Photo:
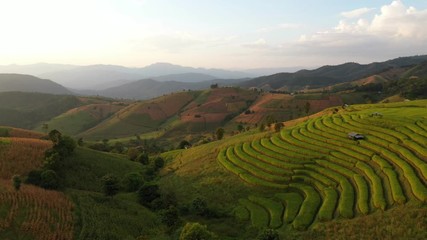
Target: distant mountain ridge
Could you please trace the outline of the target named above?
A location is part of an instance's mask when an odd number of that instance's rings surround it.
[[[239,86],[246,87],[253,87],[276,90],[298,90],[306,88],[315,88],[327,86],[340,83],[353,81],[373,75],[384,71],[388,69],[414,65],[427,61],[427,55],[420,55],[422,56],[404,57],[398,58],[382,62],[375,62],[370,64],[346,63],[334,66],[327,65],[313,70],[303,70],[293,73],[279,73],[268,76],[258,77],[242,83]]]
[[[142,79],[150,78],[167,81],[198,82],[215,79],[237,79],[257,76],[252,74],[238,71],[234,71],[219,69],[214,69],[187,67],[166,63],[157,63],[139,68],[132,68],[114,65],[95,65],[83,66],[39,63],[31,65],[16,65],[0,66],[0,72],[5,73],[22,73],[34,75],[41,78],[46,78],[72,89],[82,89],[97,90],[106,89],[101,86],[107,85],[111,85],[112,82],[115,87],[119,81],[125,83]]]
[[[56,94],[72,94],[72,92],[60,85],[50,80],[42,79],[33,76],[20,74],[0,74],[0,92],[20,91],[21,92],[34,92]]]

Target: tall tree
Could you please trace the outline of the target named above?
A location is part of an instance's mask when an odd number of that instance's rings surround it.
[[[221,140],[223,138],[225,131],[223,128],[218,128],[215,133],[216,135],[217,140]]]

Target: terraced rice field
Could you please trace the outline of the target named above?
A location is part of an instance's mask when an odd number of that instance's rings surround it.
[[[306,229],[316,222],[344,218],[350,218],[369,214],[375,211],[384,211],[394,206],[409,203],[427,203],[427,101],[419,101],[411,103],[358,107],[343,110],[339,113],[311,119],[294,127],[285,129],[270,138],[261,139],[232,146],[221,150],[217,159],[227,170],[236,175],[242,180],[252,185],[277,189],[277,194],[270,198],[254,196],[241,200],[238,213],[240,217],[251,221],[253,225],[261,227],[281,228],[291,225],[296,229]],[[353,140],[348,138],[348,132],[356,132],[365,136],[364,140]],[[376,116],[371,114],[375,112],[382,112]]]

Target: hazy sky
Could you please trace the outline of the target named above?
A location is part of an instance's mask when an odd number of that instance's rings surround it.
[[[84,65],[101,63],[140,67],[156,62],[167,62],[194,67],[241,68],[307,66],[315,66],[353,61],[364,63],[408,55],[427,54],[427,1],[423,0],[321,0],[140,0],[0,0],[0,64],[28,64],[40,62],[77,64]]]

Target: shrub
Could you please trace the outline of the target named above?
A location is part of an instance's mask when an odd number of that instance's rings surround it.
[[[207,204],[205,200],[199,197],[197,197],[192,201],[191,208],[192,212],[197,215],[202,216],[206,215],[207,211],[208,213],[208,208]]]
[[[40,186],[46,189],[57,189],[59,186],[59,180],[57,175],[55,171],[51,170],[44,170],[40,175]]]
[[[148,165],[149,163],[149,157],[147,153],[143,152],[144,153],[139,154],[137,158],[137,161],[144,165]]]
[[[134,147],[129,147],[131,148],[128,148],[127,154],[129,158],[131,161],[135,161],[137,158],[139,153],[138,149]]]
[[[169,227],[173,227],[177,225],[179,221],[179,214],[178,209],[174,206],[170,206],[170,207],[164,210],[160,211],[160,218],[162,223]]]
[[[191,145],[188,141],[184,140],[182,140],[179,145],[178,148],[181,149],[185,149],[191,146]]]
[[[214,234],[208,230],[206,225],[202,225],[198,223],[187,223],[184,227],[180,235],[179,240],[211,240],[215,238]]]
[[[133,192],[138,190],[142,185],[144,181],[143,182],[143,177],[140,173],[134,172],[132,172],[125,175],[122,180],[122,185],[125,191],[129,192]]]
[[[152,202],[156,199],[160,197],[159,188],[159,186],[155,184],[151,183],[145,183],[138,191],[138,199],[139,203],[147,207],[152,207]]]
[[[42,170],[33,170],[29,172],[26,180],[25,183],[39,186],[41,181],[41,176]]]
[[[103,191],[106,196],[113,196],[117,194],[119,190],[119,182],[117,178],[113,175],[108,174],[106,175],[101,178],[103,185]]]
[[[21,184],[21,180],[19,176],[17,175],[15,175],[14,177],[13,175],[12,182],[15,189],[16,190],[18,191],[20,188]]]
[[[257,236],[257,240],[280,240],[280,239],[279,235],[277,231],[273,229],[265,229]]]
[[[60,162],[61,158],[60,154],[56,151],[52,149],[49,150],[45,152],[45,159],[43,165],[43,169],[48,169],[55,170],[57,169]]]
[[[154,161],[154,166],[157,170],[162,168],[165,164],[164,159],[161,157],[159,156],[155,158]]]

